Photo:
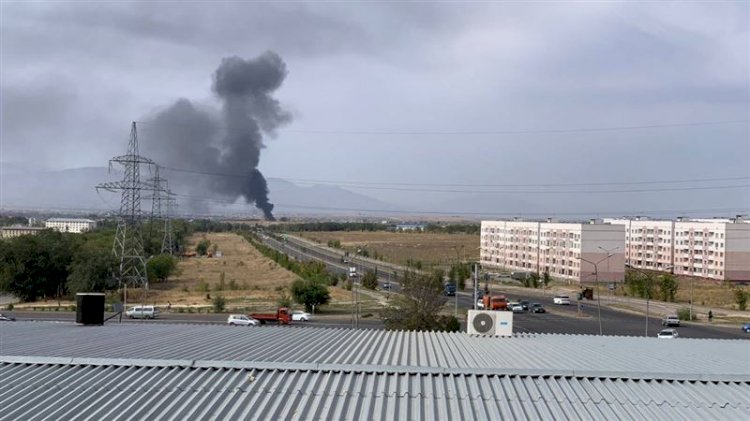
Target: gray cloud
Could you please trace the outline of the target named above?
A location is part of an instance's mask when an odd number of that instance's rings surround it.
[[[34,129],[34,111],[11,111],[13,123],[2,125],[4,160],[25,160],[22,150],[6,139],[22,137],[31,150],[44,151],[54,142],[58,153],[39,160],[84,165],[107,161],[112,151],[122,152],[128,122],[180,97],[191,98],[192,113],[210,122],[207,127],[222,126],[220,114],[204,110],[221,107],[220,99],[208,93],[209,76],[222,56],[254,57],[269,49],[279,52],[293,71],[275,94],[278,103],[264,104],[263,109],[295,109],[295,122],[268,143],[261,166],[266,175],[306,179],[461,184],[606,181],[716,177],[750,173],[750,129],[746,124],[662,130],[507,136],[367,136],[342,133],[312,134],[310,130],[437,131],[510,130],[643,125],[682,122],[740,120],[750,115],[750,6],[746,3],[552,3],[394,4],[191,2],[176,7],[172,2],[62,3],[2,3],[3,104],[26,104],[5,92],[26,94],[29,77],[64,82],[51,89],[29,89],[29,95],[43,108],[47,102],[61,116],[44,121],[45,134]],[[446,210],[451,195],[361,189],[364,193],[411,208],[430,206]],[[532,206],[539,201],[549,208],[605,206],[601,195],[544,196],[532,195],[522,200]],[[621,208],[635,203],[644,209],[682,200],[688,195],[631,195],[618,203]],[[695,192],[689,195],[692,202],[749,203],[740,191]],[[86,146],[87,154],[73,155],[71,146]],[[200,160],[186,160],[184,165],[202,169]],[[258,123],[274,123],[258,114]]]

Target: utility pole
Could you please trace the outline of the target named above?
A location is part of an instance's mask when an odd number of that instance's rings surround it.
[[[598,323],[599,327],[599,335],[603,334],[601,315],[601,305],[599,284],[598,273],[598,264],[612,257],[612,254],[608,254],[606,257],[596,262],[592,262],[584,258],[578,257],[579,260],[586,262],[594,266],[594,271],[597,294]],[[579,314],[580,312],[580,299],[579,302]]]
[[[157,221],[163,222],[162,233],[161,254],[173,254],[173,249],[171,216],[175,200],[174,195],[168,188],[168,181],[160,176],[159,166],[155,165],[154,176],[145,182],[150,183],[152,192],[147,198],[151,200],[152,206],[149,230],[153,230],[153,224]]]
[[[109,165],[111,170],[113,162],[122,165],[124,169],[123,180],[99,184],[96,188],[114,192],[121,191],[121,200],[116,233],[113,245],[113,253],[119,262],[119,271],[116,276],[119,285],[127,287],[127,283],[144,288],[144,297],[148,286],[146,263],[143,246],[142,231],[141,190],[151,190],[151,186],[141,181],[140,172],[142,165],[154,166],[154,161],[139,155],[136,123],[132,122],[127,154],[111,159]]]

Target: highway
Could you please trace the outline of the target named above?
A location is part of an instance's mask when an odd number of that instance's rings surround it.
[[[514,318],[514,331],[520,333],[599,334],[599,322],[596,301],[582,300],[580,315],[575,300],[571,306],[554,305],[549,291],[545,292],[531,289],[511,288],[504,290],[495,287],[491,292],[497,294],[502,293],[515,300],[527,299],[531,302],[540,302],[546,309],[548,313],[515,313]],[[285,241],[280,241],[270,236],[265,236],[264,241],[268,246],[285,253],[298,260],[316,260],[324,262],[330,270],[336,273],[347,273],[350,265],[357,267],[361,274],[364,270],[377,271],[381,287],[388,279],[388,274],[399,274],[403,272],[397,266],[351,256],[351,262],[345,265],[341,260],[344,254],[287,236]],[[646,336],[646,320],[645,315],[631,313],[610,308],[602,304],[601,311],[602,335],[639,336]],[[683,326],[677,329],[681,337],[694,338],[741,339],[750,339],[750,335],[741,331],[739,326],[722,326],[683,322]],[[456,297],[447,297],[449,307],[457,305],[459,318],[464,320],[467,309],[473,308],[473,295],[469,292],[459,292]],[[661,315],[653,314],[648,323],[648,336],[653,337],[661,330]],[[392,282],[394,292],[398,291],[398,285]]]

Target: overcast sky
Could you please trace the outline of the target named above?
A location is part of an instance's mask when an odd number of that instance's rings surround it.
[[[294,119],[276,130],[275,138],[266,138],[259,167],[266,177],[346,183],[401,183],[397,185],[359,185],[351,190],[408,208],[467,209],[466,202],[516,201],[540,209],[633,210],[726,208],[728,213],[750,207],[750,189],[725,187],[750,184],[750,13],[749,2],[634,2],[369,3],[125,2],[2,2],[2,162],[49,168],[104,166],[110,157],[125,152],[130,120],[147,121],[182,97],[213,110],[221,105],[211,89],[212,75],[224,57],[254,58],[271,49],[284,60],[289,74],[275,96]],[[687,183],[612,185],[572,187],[484,187],[494,185],[593,183],[715,179],[738,179]],[[475,191],[625,190],[696,187],[701,189],[664,192],[484,194]],[[142,124],[142,142],[156,142]],[[619,130],[576,131],[611,127]]]

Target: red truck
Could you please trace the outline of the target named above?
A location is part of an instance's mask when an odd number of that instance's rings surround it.
[[[492,296],[488,295],[483,296],[484,310],[507,310],[508,302],[506,296],[502,295],[496,295]]]
[[[281,307],[277,309],[276,313],[252,313],[248,315],[257,320],[262,324],[266,324],[268,322],[274,322],[278,324],[282,324],[287,325],[291,323],[292,317],[289,308]]]

